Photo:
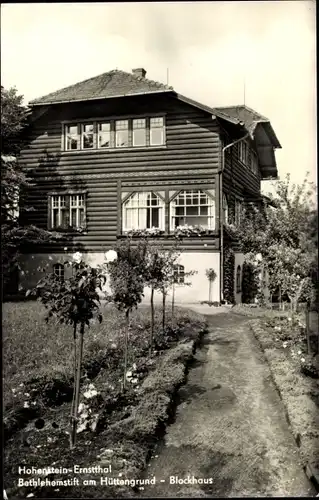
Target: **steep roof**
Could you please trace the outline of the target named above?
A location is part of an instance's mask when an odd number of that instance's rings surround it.
[[[117,69],[102,74],[56,91],[42,97],[30,101],[29,105],[36,105],[51,104],[67,102],[89,100],[124,96],[129,95],[146,94],[160,92],[171,91],[174,89],[166,85],[137,75],[133,73],[128,73]]]
[[[226,121],[229,117],[235,120],[239,123],[242,122],[249,133],[252,137],[258,124],[263,124],[265,130],[269,136],[272,140],[273,146],[276,148],[281,148],[281,146],[270,123],[270,120],[266,117],[245,105],[236,105],[234,106],[220,107],[214,108],[216,114],[221,117],[225,116]]]

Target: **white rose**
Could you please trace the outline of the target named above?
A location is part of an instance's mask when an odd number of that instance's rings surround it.
[[[116,260],[117,260],[117,252],[113,250],[109,250],[107,253],[106,251],[104,255],[107,262],[112,262]]]
[[[82,260],[82,254],[80,252],[76,252],[73,256],[73,260],[77,263],[79,264]]]

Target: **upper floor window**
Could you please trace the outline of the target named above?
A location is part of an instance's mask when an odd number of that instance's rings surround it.
[[[49,229],[77,229],[84,228],[85,224],[85,194],[81,193],[74,194],[65,194],[61,195],[55,194],[49,196]]]
[[[116,138],[116,147],[128,147],[129,145],[129,124],[128,120],[118,120],[115,122]]]
[[[163,145],[164,143],[164,118],[162,117],[158,117],[154,118],[150,118],[150,144],[151,146],[158,145]]]
[[[123,230],[126,231],[140,229],[149,229],[153,227],[164,230],[164,202],[155,192],[136,192],[129,197],[123,204]]]
[[[98,123],[98,140],[97,147],[100,148],[107,148],[111,147],[111,126],[110,122],[106,122],[102,123]]]
[[[94,121],[86,123],[75,123],[64,125],[64,147],[65,151],[116,148],[141,147],[153,147],[165,145],[165,120],[163,116],[147,117],[140,118],[99,121]]]
[[[64,279],[64,275],[65,269],[63,264],[58,263],[53,266],[53,272],[56,277],[60,280],[63,281]]]
[[[145,146],[146,144],[146,119],[133,119],[133,146]]]
[[[184,284],[185,280],[185,269],[183,265],[182,265],[176,264],[178,265],[174,265],[173,274],[173,282],[177,284]]]
[[[226,225],[228,222],[228,202],[227,198],[225,194],[223,194],[222,203],[223,217],[223,221]]]
[[[89,123],[91,124],[82,124],[81,136],[82,142],[82,149],[92,149],[94,146],[94,127],[93,123]]]
[[[202,190],[184,190],[179,193],[171,203],[171,229],[174,229],[179,226],[188,225],[199,225],[207,229],[214,229],[215,220],[214,217],[215,206],[214,199]]]
[[[249,146],[247,142],[246,141],[242,141],[238,143],[239,153],[239,158],[242,163],[246,165],[248,165],[249,150]]]
[[[79,128],[77,124],[73,125],[67,125],[65,128],[65,149],[68,150],[75,150],[79,149],[80,145],[80,137],[78,129]]]

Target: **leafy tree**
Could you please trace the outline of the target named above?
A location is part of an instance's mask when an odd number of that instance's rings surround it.
[[[126,380],[128,353],[128,335],[130,318],[130,314],[133,309],[137,307],[142,300],[144,288],[145,266],[146,253],[147,249],[147,244],[145,240],[139,241],[135,247],[132,244],[132,238],[128,237],[127,239],[121,242],[116,246],[115,251],[117,255],[116,259],[107,263],[107,267],[110,280],[110,286],[112,293],[108,300],[113,302],[119,311],[125,311],[125,317],[126,321],[125,328],[124,363],[123,388],[126,389]]]
[[[47,273],[38,283],[35,289],[27,291],[27,295],[32,294],[36,295],[48,311],[46,322],[55,316],[60,323],[64,323],[73,327],[74,350],[74,383],[73,398],[71,407],[70,424],[70,448],[75,447],[77,429],[80,392],[81,369],[83,354],[83,345],[85,326],[90,326],[91,321],[95,316],[101,323],[102,317],[100,309],[100,299],[98,290],[102,291],[102,287],[106,282],[106,276],[102,268],[94,268],[83,262],[81,253],[75,252],[72,262],[67,261],[63,264],[72,268],[72,276],[67,279],[62,279],[53,273]]]
[[[24,143],[23,135],[27,122],[28,111],[22,104],[24,96],[18,95],[17,90],[14,88],[7,90],[1,87],[1,202],[1,226],[2,248],[2,263],[3,285],[5,294],[9,289],[11,278],[19,270],[18,261],[19,253],[23,246],[32,243],[40,243],[52,239],[53,235],[47,231],[38,228],[32,225],[22,225],[19,219],[19,199],[23,190],[27,188],[30,184],[19,164],[18,157],[20,151]]]
[[[274,184],[275,194],[268,194],[270,201],[262,210],[252,207],[244,212],[240,226],[236,231],[236,237],[242,251],[246,254],[247,260],[257,266],[262,262],[264,269],[268,272],[270,293],[275,293],[280,286],[282,294],[287,294],[292,304],[293,310],[296,310],[298,302],[303,295],[309,302],[312,295],[311,275],[316,261],[316,248],[315,239],[310,237],[313,230],[315,208],[312,202],[315,187],[308,180],[307,176],[301,185],[291,184],[289,174],[285,179]],[[256,255],[260,255],[260,262],[256,261]]]

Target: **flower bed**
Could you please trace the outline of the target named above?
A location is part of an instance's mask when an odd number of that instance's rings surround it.
[[[52,466],[71,468],[76,465],[86,468],[108,463],[112,468],[111,477],[136,479],[145,465],[147,457],[161,429],[168,420],[174,392],[184,380],[186,367],[204,325],[201,316],[183,311],[177,311],[175,321],[176,327],[167,329],[164,335],[159,327],[161,316],[157,313],[154,355],[149,359],[147,341],[150,324],[149,311],[142,308],[133,315],[130,332],[130,355],[127,374],[128,388],[124,393],[120,389],[122,374],[122,344],[121,318],[109,305],[105,311],[106,323],[97,324],[88,332],[80,408],[77,445],[73,450],[69,450],[68,425],[73,383],[72,376],[72,362],[68,352],[70,332],[62,329],[59,335],[52,338],[49,333],[54,330],[54,325],[47,325],[35,330],[37,314],[42,314],[39,303],[6,305],[11,311],[7,312],[7,327],[5,343],[5,364],[15,359],[15,365],[6,367],[5,380],[5,421],[7,428],[7,442],[5,450],[5,486],[9,497],[22,498],[32,494],[37,497],[113,497],[133,493],[132,486],[122,485],[113,487],[104,485],[53,487],[17,486],[18,466],[42,468]],[[20,334],[17,310],[21,306],[34,307],[34,312],[21,319],[21,324],[30,329],[32,323],[33,332],[25,331],[25,340]],[[99,479],[101,475],[84,474],[49,475],[49,479],[71,479],[76,476],[82,483],[86,479]],[[27,347],[32,336],[33,349]],[[33,477],[21,474],[26,479]],[[23,418],[18,416],[22,410]]]
[[[303,465],[309,477],[316,482],[318,489],[319,455],[319,387],[318,379],[319,369],[319,356],[314,354],[309,355],[307,351],[307,344],[303,327],[300,318],[293,324],[291,318],[281,316],[256,319],[251,321],[251,327],[265,354],[277,389],[286,409],[286,416],[297,444],[300,449]],[[308,373],[305,367],[312,367],[312,371]],[[315,341],[311,346],[315,353]]]

